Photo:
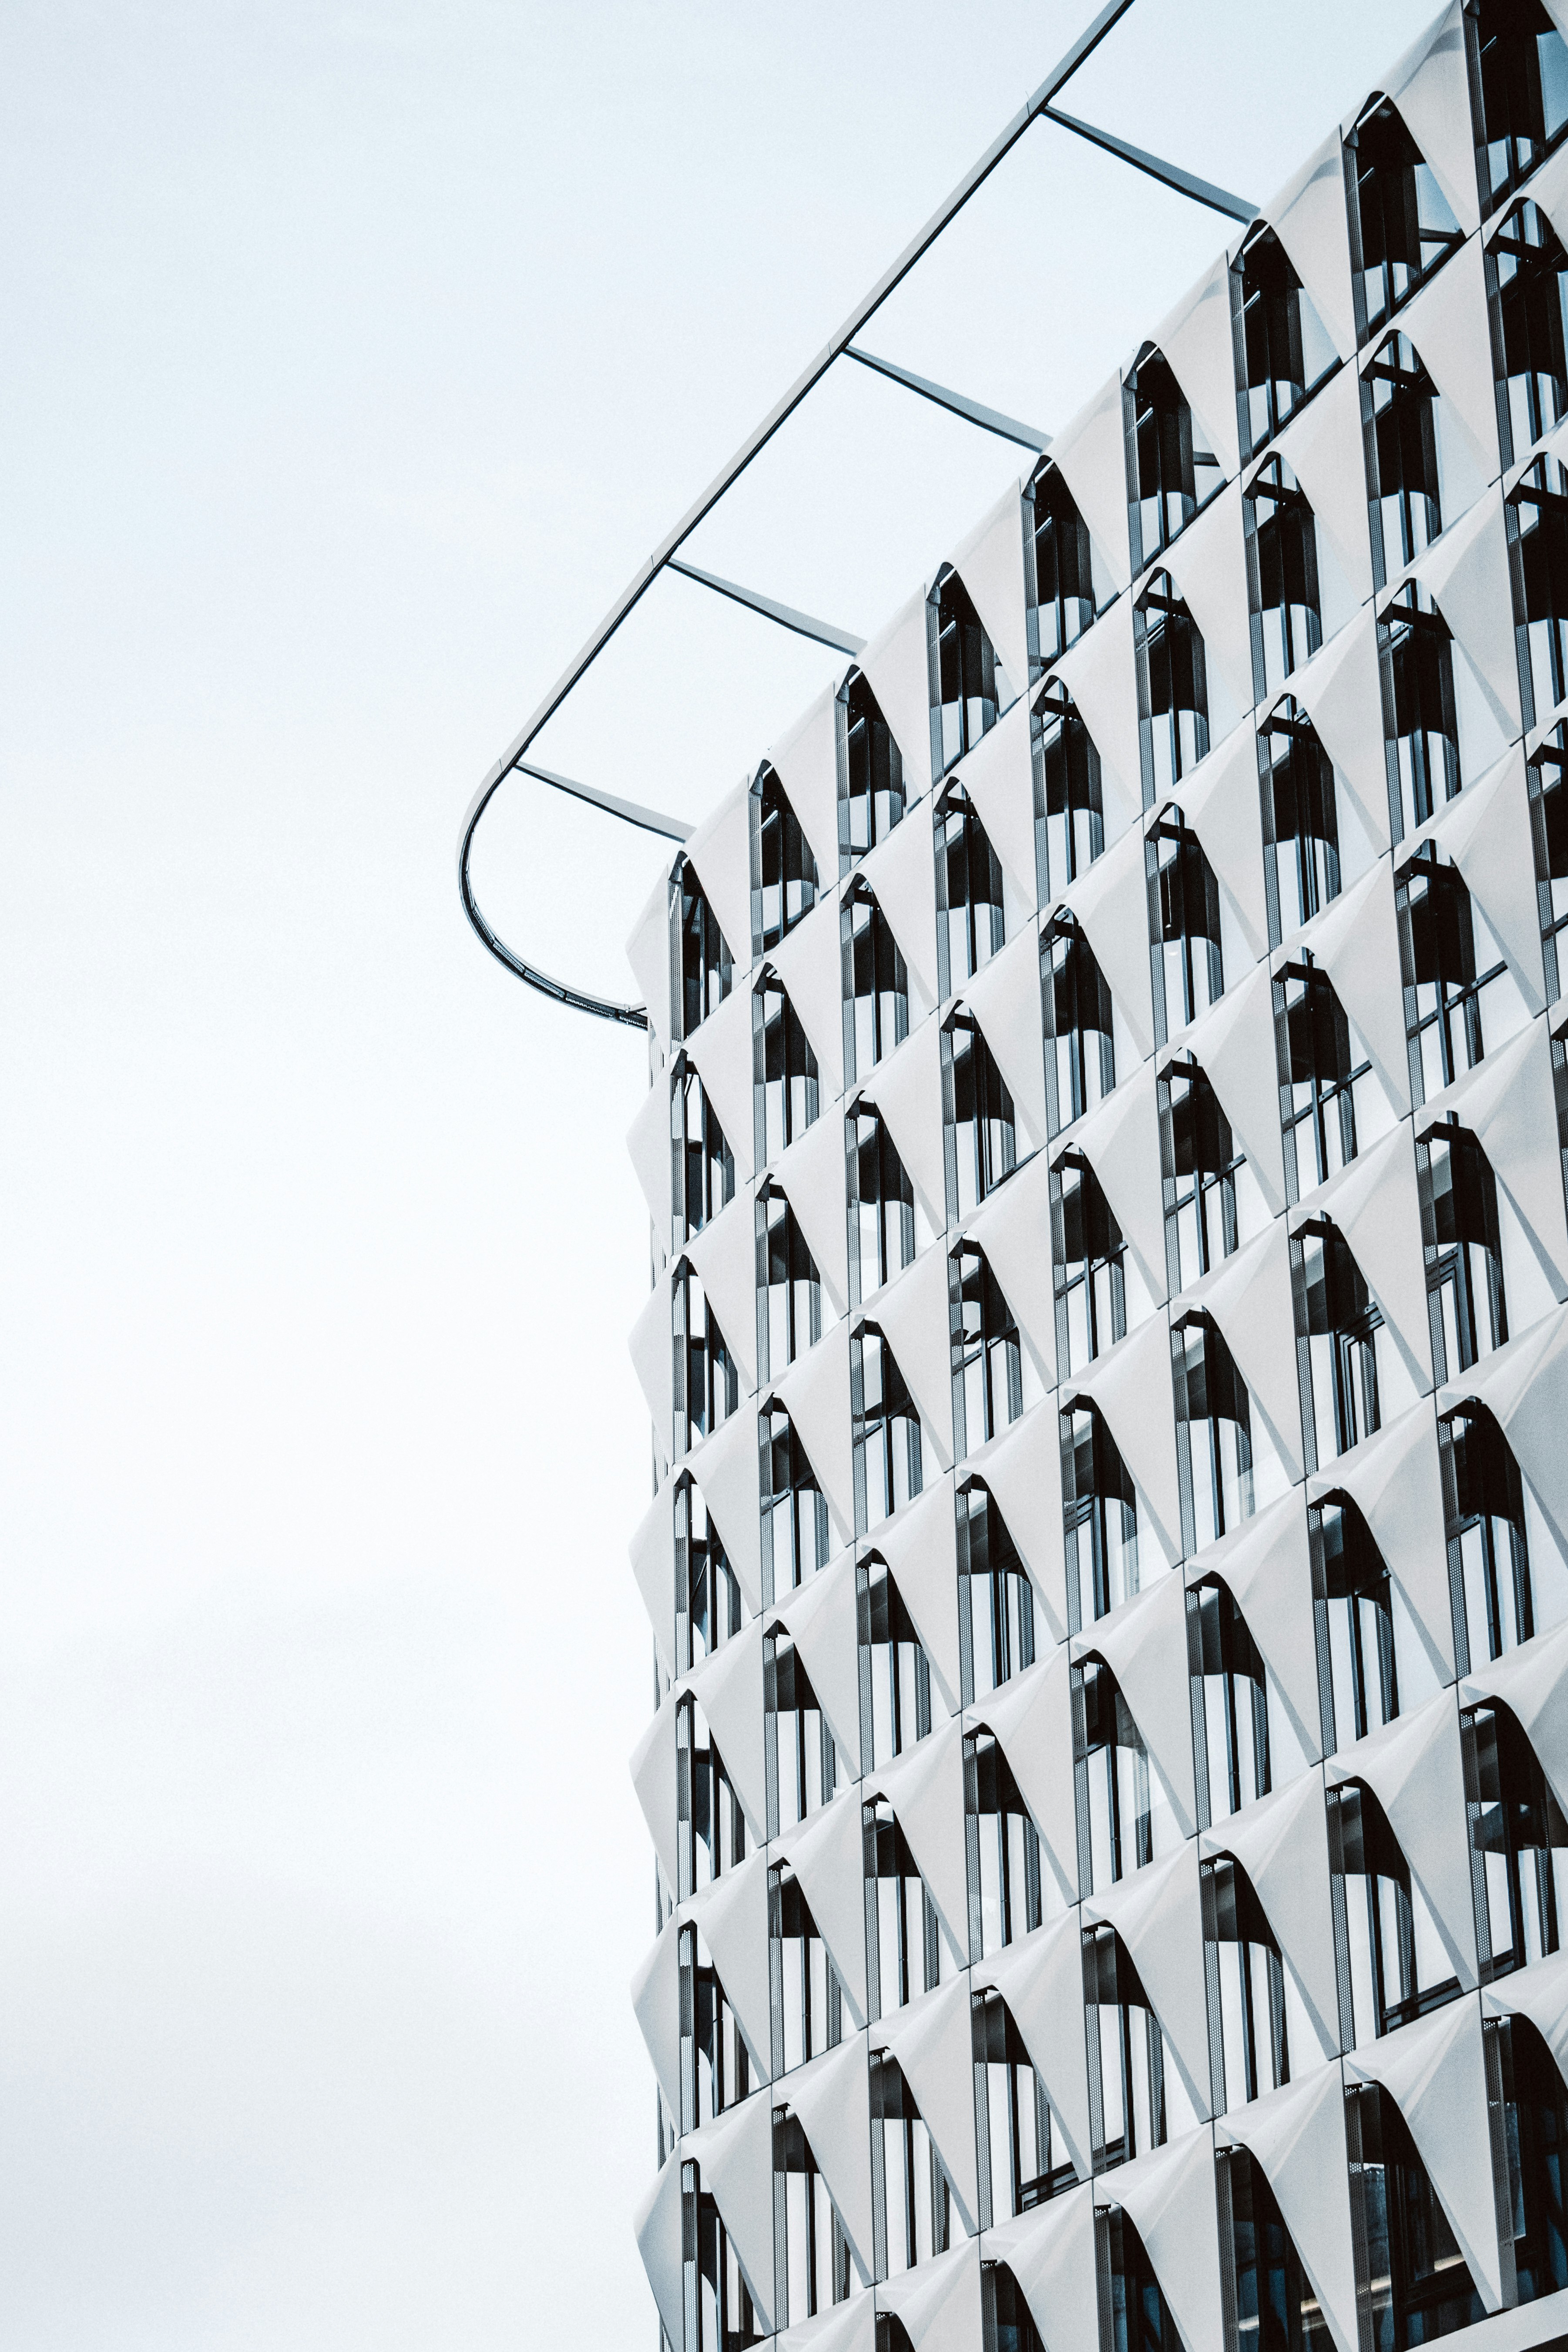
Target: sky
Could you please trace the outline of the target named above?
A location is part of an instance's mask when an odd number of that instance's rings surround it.
[[[465,929],[453,856],[466,801],[624,582],[1080,29],[1089,0],[742,5],[744,0],[12,1],[0,24],[0,426],[6,452],[0,648],[5,843],[0,878],[0,2352],[489,2352],[539,2342],[657,2347],[629,2217],[655,2162],[654,2088],[626,1990],[654,1928],[653,1864],[625,1765],[652,1701],[653,1661],[625,1546],[649,1497],[649,1439],[625,1341],[648,1283],[647,1217],[623,1144],[647,1076],[644,1040],[565,1013],[508,980]],[[1048,429],[1065,421],[1173,305],[1231,229],[1059,131],[1037,128],[863,337],[869,348]],[[1020,453],[844,364],[687,551],[693,561],[869,635],[1017,473]],[[1368,89],[1431,12],[1401,0],[1141,0],[1062,102],[1258,202]],[[700,818],[832,674],[832,656],[682,582],[665,581],[534,749],[544,762],[640,802]],[[486,910],[547,969],[630,994],[622,942],[659,873],[658,846],[533,787],[498,801],[474,862]]]

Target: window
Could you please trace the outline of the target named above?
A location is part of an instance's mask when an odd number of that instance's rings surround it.
[[[1287,696],[1260,724],[1258,733],[1268,927],[1271,945],[1312,919],[1340,894],[1342,884],[1338,812],[1333,765],[1304,711]]]
[[[1222,2303],[1227,2314],[1225,2352],[1329,2352],[1334,2340],[1261,2165],[1246,2148],[1232,2147],[1216,2149],[1216,2185],[1222,2269]]]
[[[1026,2300],[1006,2263],[985,2259],[981,2264],[982,2316],[982,2342],[984,2352],[1046,2352]]]
[[[1289,2025],[1302,2016],[1291,1986],[1293,2020],[1287,2017],[1287,1981],[1276,1941],[1249,1878],[1233,1857],[1224,1855],[1200,1863],[1200,1893],[1204,1931],[1212,2086],[1216,2114],[1246,2104],[1290,2080]],[[1315,2043],[1309,2041],[1301,2055],[1316,2055]]]
[[[1018,1417],[1024,1409],[1023,1362],[1017,1326],[983,1252],[973,1243],[963,1243],[950,1254],[949,1296],[955,1460],[974,1452]]]
[[[827,1507],[785,1408],[775,1402],[759,1413],[761,1515],[763,1594],[768,1602],[796,1587],[827,1562],[830,1547]]]
[[[956,1497],[962,1696],[965,1706],[999,1687],[1036,1661],[1033,1592],[1026,1569],[995,1502],[982,1480],[973,1479],[958,1487]]]
[[[1479,1957],[1482,1982],[1489,1981],[1554,1953],[1560,1944],[1553,1850],[1568,1845],[1568,1827],[1521,1726],[1507,1707],[1491,1703],[1462,1710],[1460,1717]]]
[[[1361,1142],[1373,1139],[1380,1127],[1381,1098],[1373,1092],[1370,1063],[1358,1034],[1352,1030],[1326,971],[1312,961],[1310,952],[1276,971],[1273,985],[1278,1061],[1280,1072],[1280,1107],[1288,1197],[1294,1202],[1354,1158]]]
[[[1385,99],[1373,100],[1346,142],[1347,179],[1352,195],[1350,223],[1353,289],[1360,341],[1375,330],[1464,239],[1449,205],[1395,108]]]
[[[1568,922],[1568,724],[1559,723],[1533,754],[1526,768],[1531,797],[1539,910],[1548,1003],[1555,1003],[1563,993],[1563,957],[1558,942]]]
[[[891,929],[868,885],[858,880],[845,895],[841,906],[845,1065],[847,1084],[864,1077],[902,1042],[909,1030],[909,987],[907,967]]]
[[[757,1279],[758,1362],[762,1381],[779,1380],[787,1367],[816,1342],[822,1331],[822,1297],[819,1273],[787,1199],[776,1185],[766,1180],[755,1196]]]
[[[1036,1827],[1005,1757],[993,1735],[983,1729],[964,1736],[965,1818],[971,1962],[985,1959],[1041,1925],[1043,1916],[1039,1843]]]
[[[1215,1268],[1265,1225],[1268,1215],[1254,1174],[1236,1144],[1229,1122],[1205,1073],[1190,1055],[1172,1059],[1157,1077],[1157,1106],[1160,1129],[1168,1284],[1173,1297]]]
[[[837,702],[839,792],[840,872],[844,873],[900,822],[906,808],[900,751],[867,679],[858,668],[850,669]]]
[[[1045,906],[1101,855],[1105,845],[1101,772],[1098,751],[1069,696],[1058,679],[1047,678],[1034,706],[1031,721],[1034,786],[1037,897]]]
[[[1456,1378],[1508,1339],[1496,1181],[1479,1140],[1451,1115],[1447,1121],[1428,1130],[1415,1146],[1435,1380],[1438,1385]]]
[[[961,1011],[952,1015],[941,1032],[945,1176],[949,1223],[955,1224],[966,1217],[1013,1172],[1017,1158],[1014,1101],[974,1018]]]
[[[878,2279],[896,2276],[947,2249],[953,2234],[951,2185],[904,2075],[891,2053],[873,2053],[870,2059],[870,2095],[873,2210]]]
[[[1410,582],[1377,623],[1391,829],[1397,843],[1457,794],[1462,786],[1450,633],[1425,590]]]
[[[1331,1490],[1308,1508],[1324,1753],[1361,1739],[1396,1717],[1401,1708],[1391,1580],[1387,1568],[1357,1504],[1341,1490]]]
[[[1244,446],[1255,454],[1337,364],[1337,354],[1316,310],[1275,232],[1261,221],[1247,233],[1232,270],[1233,299],[1238,316],[1244,387],[1240,398]]]
[[[1088,1399],[1070,1399],[1060,1418],[1065,1557],[1069,1625],[1075,1633],[1110,1611],[1138,1590],[1138,1538],[1135,1490],[1105,1419]]]
[[[1393,1369],[1383,1320],[1346,1241],[1329,1219],[1317,1217],[1305,1223],[1289,1239],[1303,1432],[1309,1470],[1349,1450],[1382,1426],[1382,1376]]]
[[[1089,1162],[1080,1152],[1068,1149],[1052,1165],[1050,1180],[1053,1273],[1058,1370],[1079,1370],[1123,1337],[1128,1328],[1126,1251],[1124,1238]]]
[[[1284,1482],[1271,1442],[1260,1429],[1255,1440],[1248,1391],[1221,1331],[1205,1313],[1194,1309],[1172,1325],[1172,1349],[1179,1479],[1182,1499],[1184,1547],[1187,1556],[1232,1531],[1282,1490]]]
[[[1124,383],[1123,410],[1130,490],[1130,532],[1133,572],[1137,572],[1175,538],[1224,480],[1217,457],[1195,445],[1193,413],[1170,366],[1157,350],[1151,348]]]
[[[1099,1894],[1170,1849],[1176,1836],[1168,1795],[1151,1766],[1142,1735],[1110,1668],[1092,1655],[1071,1668],[1077,1820],[1080,1884],[1082,1895]]]
[[[700,1279],[688,1263],[683,1260],[674,1274],[671,1289],[674,1354],[673,1440],[676,1455],[683,1454],[721,1425],[738,1406],[739,1372],[705,1297]]]
[[[678,1251],[733,1198],[735,1188],[734,1159],[697,1069],[683,1054],[676,1056],[671,1076],[672,1247]]]
[[[1484,2305],[1415,2145],[1392,2095],[1377,2084],[1347,2089],[1345,2112],[1353,2242],[1358,2254],[1358,2299],[1379,2352],[1403,2352],[1482,2319]]]
[[[745,1817],[700,1706],[689,1696],[678,1703],[677,1719],[679,1894],[682,1899],[721,1876],[745,1857],[746,1846]]]
[[[918,1212],[910,1181],[882,1119],[873,1106],[861,1100],[847,1117],[849,1279],[851,1304],[859,1304],[913,1260],[921,1238],[930,1238],[925,1218]]]
[[[676,1650],[678,1673],[688,1673],[744,1625],[744,1609],[739,1586],[698,1486],[689,1475],[678,1480],[674,1506],[677,1607]]]
[[[862,1537],[921,1491],[921,1438],[919,1414],[883,1335],[871,1324],[861,1324],[851,1335],[850,1361],[856,1532]]]
[[[1250,576],[1255,698],[1261,701],[1278,695],[1288,677],[1309,660],[1324,641],[1315,517],[1289,467],[1279,457],[1268,459],[1249,484],[1243,503]]]
[[[819,885],[816,859],[774,769],[764,764],[751,790],[752,954],[757,959],[777,945],[816,904]]]
[[[1247,1622],[1226,1585],[1211,1576],[1189,1589],[1186,1598],[1188,1648],[1199,1823],[1203,1827],[1233,1815],[1270,1790],[1270,1775],[1267,1679],[1263,1661]]]
[[[838,1778],[835,1743],[793,1639],[778,1628],[763,1639],[764,1751],[768,1785],[769,1836],[777,1837],[819,1810],[833,1797]]]
[[[1134,646],[1138,688],[1143,803],[1149,809],[1169,795],[1209,750],[1209,710],[1205,650],[1202,634],[1166,572],[1155,573],[1134,607]]]
[[[963,785],[954,781],[941,795],[935,813],[935,835],[939,992],[944,1002],[1005,943],[1001,863]]]
[[[763,2342],[760,2320],[713,2196],[701,2189],[700,2165],[687,2160],[681,2166],[685,2352],[741,2352],[741,2347]]]
[[[1169,2063],[1161,2026],[1125,1946],[1111,1926],[1085,1927],[1082,1940],[1092,2160],[1096,2175],[1164,2144],[1195,2122],[1194,2110],[1174,2066]],[[1182,2342],[1173,2330],[1166,2340],[1173,2349]]]
[[[1042,935],[1041,954],[1048,1129],[1053,1136],[1107,1097],[1115,1087],[1114,1017],[1111,993],[1085,935],[1065,909],[1055,916]]]
[[[1500,348],[1500,420],[1502,425],[1502,460],[1505,469],[1548,433],[1568,410],[1568,354],[1565,350],[1564,303],[1568,289],[1568,258],[1549,220],[1535,204],[1526,201],[1517,205],[1486,248],[1495,349]]]
[[[878,1770],[927,1736],[933,1727],[930,1665],[913,1623],[885,1563],[874,1553],[857,1568],[857,1584],[863,1771]]]
[[[1460,1990],[1424,1893],[1415,1884],[1386,1814],[1372,1790],[1360,1781],[1347,1781],[1327,1790],[1329,1857],[1341,2010],[1341,2035],[1346,2049],[1384,2035],[1457,1997]]]
[[[698,1927],[689,1925],[679,1929],[680,2042],[681,2129],[688,2132],[713,2120],[721,2111],[748,2096],[752,2086],[752,2057]]]
[[[1516,1461],[1500,1426],[1485,1407],[1471,1400],[1438,1418],[1438,1428],[1446,1512],[1450,1588],[1459,1674],[1464,1675],[1484,1660],[1495,1660],[1530,1638],[1535,1630],[1530,1560],[1521,1480]]]
[[[1510,492],[1505,506],[1513,563],[1520,677],[1527,690],[1524,719],[1527,731],[1568,698],[1568,477],[1558,461],[1544,456],[1537,459]]]
[[[1483,2019],[1489,2102],[1500,2113],[1507,2163],[1507,2219],[1502,2230],[1504,2257],[1511,2251],[1518,2302],[1527,2304],[1568,2285],[1568,2231],[1565,2228],[1563,2183],[1564,2149],[1568,2143],[1568,2099],[1556,2063],[1538,2030],[1526,2017]]]
[[[1038,2075],[1001,1993],[977,1990],[972,1997],[972,2015],[981,2228],[988,2228],[1032,2209],[1076,2183],[1077,2176]]]
[[[731,950],[689,861],[683,856],[677,859],[671,881],[672,915],[679,906],[679,922],[672,925],[679,943],[675,998],[679,1036],[687,1039],[730,992],[734,973]]]
[[[1484,1055],[1482,1004],[1495,1012],[1514,986],[1487,926],[1477,916],[1469,892],[1457,867],[1444,862],[1430,842],[1394,874],[1411,1087],[1417,1106],[1476,1065]]]
[[[1437,539],[1442,530],[1442,478],[1436,386],[1408,338],[1394,333],[1362,372],[1362,398],[1374,578],[1379,590]]]
[[[941,776],[978,742],[1015,697],[1005,669],[958,574],[949,566],[940,575],[927,609],[932,694],[932,761],[934,772]]]
[[[1477,70],[1472,72],[1472,91],[1479,94],[1477,143],[1479,175],[1489,209],[1534,171],[1568,126],[1568,48],[1540,0],[1484,0],[1466,13],[1473,30]]]
[[[753,1044],[755,1149],[759,1166],[774,1160],[816,1119],[820,1107],[819,1074],[816,1055],[780,981],[765,967],[753,993]]]
[[[888,1801],[877,1798],[863,1807],[868,1975],[877,2019],[889,2014],[922,1991],[933,1989],[942,1979],[942,1937],[937,1913]]]
[[[774,1866],[769,1873],[770,1971],[773,2030],[773,2071],[775,2078],[841,2042],[844,2031],[843,1989],[794,1872],[785,1864]]]
[[[847,2236],[798,2119],[785,2105],[773,2109],[774,2262],[779,2327],[800,2322],[848,2299],[855,2284]]]
[[[1094,2217],[1097,2273],[1102,2324],[1109,2322],[1110,2336],[1101,2338],[1118,2352],[1179,2352],[1184,2342],[1134,2223],[1120,2206],[1096,2206]]]
[[[1145,855],[1156,1043],[1163,1045],[1173,1030],[1187,1026],[1217,1001],[1224,990],[1220,906],[1217,881],[1195,834],[1185,824],[1181,808],[1172,803],[1145,837]]]
[[[1034,575],[1028,585],[1029,654],[1032,676],[1039,677],[1072,646],[1110,600],[1113,592],[1100,572],[1090,535],[1060,469],[1047,457],[1038,467],[1025,495],[1025,542]]]

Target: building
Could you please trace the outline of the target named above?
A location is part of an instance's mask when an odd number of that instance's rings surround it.
[[[654,1418],[658,1487],[632,1553],[656,1639],[659,1702],[633,1764],[658,1858],[658,1934],[633,1989],[658,2084],[658,2168],[637,2229],[665,2337],[679,2352],[764,2341],[831,2352],[1386,2350],[1468,2327],[1478,2348],[1568,2343],[1568,1975],[1556,1858],[1568,1843],[1568,1022],[1557,941],[1568,912],[1568,6],[1453,3],[978,526],[677,855],[630,942],[650,1033],[652,1084],[630,1141],[653,1221],[656,1278],[632,1346]]]

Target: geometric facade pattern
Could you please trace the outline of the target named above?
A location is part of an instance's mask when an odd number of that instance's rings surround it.
[[[1568,7],[1452,5],[680,852],[630,942],[650,1022],[652,1085],[630,1142],[653,1222],[655,1280],[632,1347],[654,1422],[657,1494],[632,1549],[657,1646],[658,1704],[632,1764],[657,1856],[657,1934],[633,1990],[658,2085],[658,2169],[637,2230],[665,2338],[679,2352],[763,2342],[856,2352],[1263,2347],[1379,2352],[1468,2328],[1477,2346],[1544,2344],[1568,2329]]]

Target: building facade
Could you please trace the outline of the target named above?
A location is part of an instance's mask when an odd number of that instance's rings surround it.
[[[665,2339],[678,2352],[746,2346],[1073,2352],[1385,2352],[1467,2328],[1479,2347],[1568,2342],[1568,1976],[1556,1859],[1568,1843],[1568,1009],[1557,942],[1568,908],[1568,6],[1454,3],[674,859],[630,943],[650,1023],[652,1085],[630,1141],[652,1218],[655,1280],[632,1347],[653,1415],[658,1491],[632,1551],[655,1635],[658,1703],[632,1767],[657,1854],[657,1935],[633,1989],[658,2083],[657,2171],[637,2231]]]

